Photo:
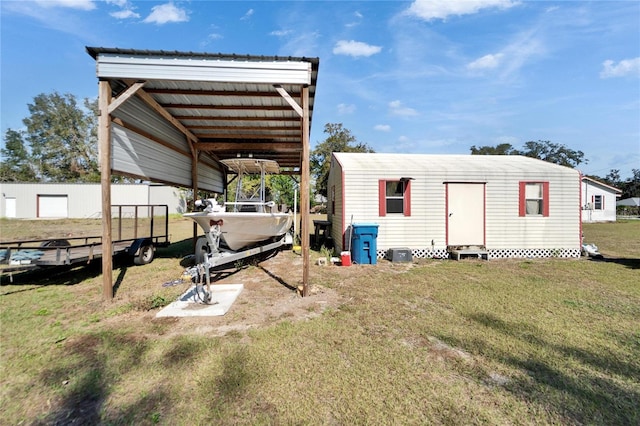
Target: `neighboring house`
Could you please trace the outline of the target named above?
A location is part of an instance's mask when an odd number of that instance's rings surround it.
[[[640,207],[640,197],[630,197],[632,198],[628,198],[617,201],[617,206],[619,206]]]
[[[101,214],[101,184],[80,183],[76,184],[46,183],[0,183],[0,217],[25,219],[44,218],[99,218]],[[168,186],[155,184],[112,184],[111,205],[146,205],[151,204],[168,205],[168,214],[185,212],[185,202],[184,195],[180,189]]]
[[[625,215],[635,216],[636,215],[640,215],[640,197],[632,197],[617,201],[616,205],[619,209],[620,214]]]
[[[583,223],[614,221],[616,220],[616,202],[618,197],[620,197],[622,190],[608,185],[583,175],[581,193],[582,219]]]
[[[328,219],[331,223],[331,234],[338,252],[350,247],[348,227],[353,223],[378,223],[376,246],[378,258],[384,257],[390,248],[410,248],[413,257],[448,257],[452,249],[458,247],[478,247],[486,250],[488,258],[559,257],[581,257],[580,174],[577,170],[522,156],[431,155],[367,153],[333,153],[328,182]]]

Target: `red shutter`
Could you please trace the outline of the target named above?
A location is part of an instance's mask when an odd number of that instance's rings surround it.
[[[549,214],[549,182],[543,182],[543,216],[548,218]]]
[[[379,216],[386,216],[386,181],[384,180],[379,180]]]
[[[407,180],[403,183],[405,183],[404,198],[404,207],[403,205],[404,216],[411,216],[411,181]]]
[[[526,182],[519,182],[519,216],[523,217],[526,216],[526,205],[525,200]]]

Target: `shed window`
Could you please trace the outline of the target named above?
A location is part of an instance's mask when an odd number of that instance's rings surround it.
[[[593,198],[593,209],[596,210],[603,210],[604,208],[604,197],[601,195],[594,195]]]
[[[520,182],[519,207],[519,216],[549,216],[549,182]]]
[[[379,180],[379,216],[385,216],[388,214],[400,214],[406,216],[411,216],[410,187],[410,179],[401,179],[399,180]]]

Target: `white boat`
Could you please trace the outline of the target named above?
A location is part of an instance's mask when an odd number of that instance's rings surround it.
[[[202,212],[187,213],[183,215],[192,219],[203,229],[207,238],[211,251],[217,251],[220,237],[229,249],[236,251],[258,245],[262,242],[271,241],[286,234],[291,227],[293,219],[291,213],[277,211],[277,207],[274,202],[265,200],[265,174],[270,173],[279,173],[279,167],[275,161],[249,158],[238,158],[221,161],[238,175],[237,188],[242,188],[242,177],[246,175],[261,174],[259,194],[253,194],[248,197],[239,190],[236,191],[236,201],[219,204],[213,199],[199,201],[196,205],[204,208]]]

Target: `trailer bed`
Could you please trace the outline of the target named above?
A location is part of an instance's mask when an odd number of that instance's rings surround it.
[[[80,264],[88,264],[95,260],[100,259],[105,252],[100,235],[90,237],[54,238],[5,242],[0,242],[0,274],[9,273],[32,268]],[[118,205],[113,207],[117,210],[116,221],[116,234],[122,238],[123,233],[123,223],[128,220],[134,224],[132,237],[124,239],[120,238],[112,242],[113,255],[126,254],[136,256],[146,247],[169,246],[168,227],[168,205],[147,205],[131,206]],[[139,235],[138,225],[145,218],[150,224],[148,232],[144,232]],[[142,208],[151,211],[151,217],[139,218],[139,212]],[[157,209],[162,210],[162,227],[157,226],[158,220],[156,213]],[[123,208],[132,208],[135,212],[129,217],[123,213]]]

